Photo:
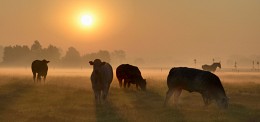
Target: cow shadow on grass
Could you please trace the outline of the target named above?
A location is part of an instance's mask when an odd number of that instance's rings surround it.
[[[156,92],[151,90],[142,91],[138,90],[124,90],[125,94],[129,96],[129,99],[131,99],[132,103],[139,113],[138,113],[142,119],[140,120],[147,121],[185,121],[184,118],[184,116],[178,108],[174,107],[167,106],[163,106],[164,101],[165,97]]]
[[[96,105],[96,116],[97,122],[125,122],[125,120],[115,111],[117,111],[114,105],[109,101],[108,100],[105,104],[101,105]]]
[[[125,122],[126,120],[118,113],[118,109],[115,104],[113,100],[114,95],[115,94],[111,93],[111,87],[109,93],[107,100],[104,102],[103,100],[101,104],[96,104],[94,100],[94,102],[96,109],[96,121],[99,122]],[[118,93],[119,90],[117,89],[112,88],[112,91]]]
[[[0,86],[0,115],[2,115],[7,112],[10,111],[12,111],[8,108],[14,105],[19,102],[19,98],[21,98],[23,94],[25,94],[29,92],[31,92],[33,85],[18,82],[15,82]],[[5,118],[2,116],[3,118],[0,117],[1,119]]]

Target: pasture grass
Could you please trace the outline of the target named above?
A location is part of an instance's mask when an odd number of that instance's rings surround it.
[[[229,121],[240,122],[256,122],[260,121],[260,108],[259,104],[260,96],[260,77],[256,76],[236,74],[221,74],[218,74],[223,81],[223,85],[230,100],[229,108],[226,110],[219,109],[214,102],[208,107],[204,106],[201,95],[197,93],[191,93],[183,91],[177,106],[174,105],[172,99],[166,107],[163,106],[165,95],[167,88],[165,78],[161,77],[145,76],[147,79],[147,91],[136,90],[135,86],[132,85],[129,89],[119,88],[118,82],[115,77],[111,85],[108,100],[100,105],[96,105],[94,101],[94,97],[89,76],[75,75],[76,76],[70,75],[65,76],[59,75],[49,75],[45,83],[33,83],[31,75],[21,75],[17,76],[5,74],[0,74],[1,79],[0,84],[0,121],[3,122],[7,121],[32,122],[57,122],[61,121],[86,122],[102,122],[106,121],[121,122],[147,122],[145,121],[156,122],[160,121],[167,122],[178,121],[183,122],[187,121],[208,122],[210,121],[215,122]],[[237,79],[244,79],[244,81],[235,82]]]

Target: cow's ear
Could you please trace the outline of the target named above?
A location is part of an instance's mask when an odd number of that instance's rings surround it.
[[[51,61],[46,61],[46,63],[49,63]]]
[[[106,64],[106,62],[102,62],[101,64],[102,66]]]
[[[94,62],[93,61],[89,61],[89,62],[90,65],[94,65]]]

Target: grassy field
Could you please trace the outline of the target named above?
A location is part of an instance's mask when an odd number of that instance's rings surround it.
[[[209,122],[213,121],[256,122],[260,122],[260,73],[244,73],[218,72],[216,73],[222,81],[223,85],[230,100],[230,104],[228,110],[221,110],[214,103],[207,107],[204,107],[201,95],[197,93],[191,93],[184,91],[181,96],[178,107],[174,106],[172,100],[167,107],[162,107],[167,89],[166,82],[167,71],[144,71],[144,76],[147,80],[148,84],[146,93],[141,91],[132,86],[131,88],[127,89],[119,88],[118,82],[115,77],[111,86],[107,102],[97,107],[94,102],[94,98],[89,77],[90,71],[83,70],[71,71],[50,71],[46,83],[33,83],[31,74],[29,70],[24,71],[19,74],[20,70],[5,70],[0,72],[0,122],[21,122],[25,121],[38,122],[57,122],[61,121],[86,122],[118,121],[141,122],[146,122],[150,121],[154,122],[181,121],[196,121],[200,122],[202,121]]]

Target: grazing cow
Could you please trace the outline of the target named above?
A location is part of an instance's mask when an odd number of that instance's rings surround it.
[[[186,90],[190,92],[197,92],[201,94],[203,99],[206,106],[209,105],[212,100],[215,100],[218,106],[222,108],[227,108],[228,106],[228,99],[225,93],[224,89],[218,76],[210,72],[191,68],[181,67],[177,67],[179,68],[173,68],[171,69],[167,78],[167,84],[169,89],[168,90],[166,94],[166,97],[164,105],[166,105],[169,99],[172,95],[174,92],[174,100],[175,104],[176,104],[180,95],[182,90]]]
[[[221,63],[220,62],[218,63],[214,63],[211,65],[205,65],[207,64],[203,65],[202,64],[202,69],[206,71],[208,71],[215,72],[217,67],[221,68]]]
[[[124,88],[125,88],[127,84],[129,88],[130,87],[130,83],[135,84],[136,84],[137,90],[139,85],[142,90],[146,90],[146,80],[144,79],[143,78],[139,69],[138,68],[138,67],[127,64],[121,64],[121,65],[117,67],[116,71],[116,75],[118,79],[120,87],[122,87],[122,82],[124,79]]]
[[[45,60],[36,60],[32,62],[31,67],[33,75],[33,79],[35,83],[36,74],[37,72],[37,82],[40,81],[41,81],[41,77],[44,77],[44,82],[45,80],[47,75],[48,69],[47,63],[51,62],[49,61],[48,61],[44,59]]]
[[[113,77],[113,72],[112,68],[110,64],[105,62],[101,62],[101,60],[100,59],[96,59],[93,61],[89,61],[90,65],[93,65],[93,70],[91,76],[92,88],[94,92],[95,96],[96,103],[100,104],[101,102],[101,93],[102,95],[102,99],[105,101],[109,91],[110,85],[112,81]]]

